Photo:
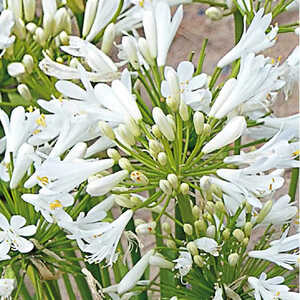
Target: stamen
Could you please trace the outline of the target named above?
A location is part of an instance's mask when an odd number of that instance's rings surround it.
[[[43,127],[46,127],[45,116],[46,115],[42,114],[40,116],[36,121],[37,124]]]
[[[51,210],[55,210],[57,208],[61,208],[62,206],[61,202],[58,200],[56,200],[49,204]]]
[[[48,177],[44,176],[43,177],[37,176],[37,179],[44,185],[48,184],[49,182],[49,181]]]

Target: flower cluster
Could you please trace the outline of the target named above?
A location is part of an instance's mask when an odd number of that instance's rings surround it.
[[[299,32],[298,23],[286,25],[271,25],[274,17],[286,10],[291,1],[232,1],[193,1],[209,4],[206,15],[214,21],[233,14],[235,22],[236,45],[218,63],[212,75],[202,72],[207,42],[203,42],[197,66],[192,63],[192,56],[172,67],[167,64],[168,53],[184,15],[184,5],[193,2],[188,0],[172,1],[75,0],[71,1],[42,0],[40,9],[36,0],[4,0],[0,18],[0,90],[2,97],[0,116],[3,132],[0,142],[0,268],[3,273],[0,283],[0,296],[31,299],[23,278],[28,277],[33,285],[36,299],[62,299],[56,280],[62,278],[70,299],[76,299],[73,289],[78,289],[83,299],[153,299],[157,296],[161,299],[235,299],[299,299],[294,284],[299,264],[299,235],[292,226],[297,214],[296,193],[300,163],[299,114],[278,118],[272,111],[274,104],[282,97],[288,100],[298,82],[299,45],[283,63],[260,53],[275,45],[279,32]],[[220,77],[223,67],[232,65],[231,74],[221,82]],[[289,194],[277,196],[286,181],[290,182]],[[293,173],[288,181],[285,172],[291,169]],[[156,240],[149,246],[143,246],[148,239]],[[252,240],[263,229],[255,245]],[[76,285],[71,282],[69,276],[74,276]],[[172,12],[171,5],[179,6]]]

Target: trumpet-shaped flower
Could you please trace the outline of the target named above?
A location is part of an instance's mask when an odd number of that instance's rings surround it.
[[[34,235],[36,232],[36,226],[32,225],[24,226],[26,224],[26,220],[24,217],[17,215],[12,216],[9,223],[4,215],[0,213],[0,228],[4,231],[0,231],[0,245],[1,253],[0,260],[9,258],[7,255],[11,248],[15,251],[18,251],[22,253],[27,253],[31,251],[34,247],[33,243],[24,238],[25,237]]]
[[[270,13],[264,16],[264,10],[262,7],[255,15],[248,29],[243,31],[244,32],[238,44],[223,57],[218,63],[218,67],[222,68],[235,60],[252,52],[257,53],[266,49],[273,46],[276,41],[276,37],[278,30],[278,26],[273,27],[269,33],[265,33],[269,26],[272,20],[272,14]]]
[[[186,276],[190,271],[192,267],[193,261],[191,254],[189,252],[181,251],[180,250],[180,254],[178,258],[172,261],[176,263],[176,264],[174,268],[179,270],[179,273],[181,277]]]
[[[203,73],[194,77],[193,78],[194,70],[194,66],[191,62],[183,61],[178,65],[177,72],[170,67],[165,67],[165,77],[167,80],[162,81],[161,89],[162,95],[167,98],[169,97],[173,98],[177,96],[180,100],[181,99],[194,110],[208,112],[210,103],[212,96],[210,91],[206,87],[208,80],[208,76]],[[177,90],[175,92],[173,87],[172,89],[172,83],[168,79],[167,74],[170,70],[175,73],[176,73],[179,85]]]
[[[246,128],[247,125],[244,117],[238,116],[233,118],[232,118],[224,128],[211,140],[203,147],[202,152],[206,154],[207,154],[220,148],[232,143],[241,136]]]
[[[14,23],[14,18],[13,13],[9,10],[5,10],[1,12],[0,19],[0,29],[1,27],[0,36],[0,47],[3,51],[0,53],[0,57],[2,56],[6,48],[10,47],[14,42],[15,40],[15,36],[11,36],[11,32],[15,22]]]
[[[122,234],[126,226],[130,220],[133,214],[133,210],[126,210],[120,217],[110,224],[108,224],[94,233],[93,237],[85,238],[88,244],[84,246],[82,250],[90,254],[87,258],[88,263],[99,263],[105,259],[110,266],[116,261],[118,254],[116,254],[116,250]]]
[[[271,242],[269,248],[262,250],[251,251],[247,254],[251,257],[266,260],[278,265],[289,270],[293,270],[292,264],[296,264],[298,257],[297,253],[286,253],[299,247],[299,234],[297,234],[287,237],[288,232],[288,228],[282,235],[280,239]]]

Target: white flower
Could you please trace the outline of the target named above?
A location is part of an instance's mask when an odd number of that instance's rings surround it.
[[[261,273],[260,278],[250,277],[247,279],[252,288],[254,288],[254,294],[255,300],[270,300],[277,299],[288,300],[299,299],[299,294],[291,292],[289,292],[289,287],[282,284],[284,281],[284,277],[278,276],[267,279],[267,275],[265,273]]]
[[[93,160],[89,160],[75,159],[71,161],[62,161],[58,158],[49,158],[43,162],[43,164],[37,167],[35,173],[26,181],[24,185],[27,189],[38,183],[41,187],[45,187],[50,190],[54,192],[68,192],[72,190],[79,185],[84,181],[88,179],[88,177],[97,173],[105,170],[112,167],[114,163],[113,159]]]
[[[110,191],[118,184],[127,177],[128,177],[128,173],[129,174],[127,170],[122,170],[107,176],[101,177],[103,178],[96,179],[92,181],[87,185],[87,190],[86,188],[87,193],[91,195],[92,196],[99,196],[104,195]]]
[[[197,239],[193,242],[196,244],[197,248],[206,252],[214,256],[219,256],[219,252],[218,251],[219,247],[217,242],[213,239],[205,237],[204,237]]]
[[[287,237],[288,232],[289,228],[282,234],[281,239],[270,242],[270,247],[264,250],[251,251],[247,254],[251,257],[270,261],[280,266],[289,270],[293,270],[292,264],[296,264],[298,257],[297,253],[289,254],[291,253],[284,253],[299,248],[299,234],[297,234]]]
[[[74,199],[72,195],[67,193],[59,192],[53,192],[47,189],[41,189],[38,194],[24,194],[21,196],[24,201],[32,204],[37,212],[41,212],[44,218],[50,223],[54,222],[56,220],[56,216],[61,209],[62,211],[64,207],[69,207],[74,203]]]
[[[105,259],[110,266],[116,261],[118,254],[116,254],[116,250],[122,234],[126,226],[131,218],[133,214],[133,210],[127,210],[127,211],[120,216],[120,217],[110,224],[108,224],[102,228],[99,228],[97,232],[94,231],[94,237],[86,238],[85,239],[88,244],[81,249],[85,252],[92,253],[87,258],[88,263],[99,263]]]
[[[211,300],[223,300],[223,292],[222,287],[216,286],[215,289],[215,294],[213,299]]]
[[[277,66],[270,63],[270,59],[260,55],[255,57],[254,53],[249,53],[248,55],[242,57],[241,62],[240,70],[236,80],[230,79],[230,86],[227,86],[225,95],[223,94],[218,97],[214,103],[209,114],[211,116],[213,116],[218,119],[222,118],[240,105],[250,101],[252,103],[262,103],[270,92],[280,89],[285,83],[283,80],[278,79],[280,72]]]
[[[179,271],[181,278],[184,276],[186,276],[188,274],[192,267],[193,261],[191,254],[188,252],[182,251],[178,252],[180,253],[179,257],[176,259],[172,261],[176,263],[176,264],[174,268],[179,270]]]
[[[22,237],[22,236],[26,236],[25,237],[34,235],[36,232],[36,226],[32,225],[24,226],[26,223],[26,219],[20,215],[16,215],[12,216],[9,223],[5,216],[0,213],[0,228],[4,231],[0,231],[0,243],[1,255],[0,260],[2,260],[4,255],[6,258],[11,246],[14,251],[18,251],[22,253],[26,253],[31,251],[34,247],[33,243]]]
[[[280,131],[271,139],[260,148],[257,150],[249,152],[243,152],[242,150],[240,155],[235,155],[224,158],[224,162],[229,163],[233,163],[241,166],[248,165],[246,168],[242,169],[244,174],[253,174],[269,170],[275,168],[295,168],[300,166],[299,161],[295,160],[296,157],[299,156],[300,143],[298,142],[290,143],[289,140],[293,137],[293,133],[289,130],[283,130],[285,131]]]
[[[152,112],[153,118],[156,124],[159,128],[159,129],[166,138],[170,141],[174,141],[175,137],[173,128],[168,119],[160,108],[156,107],[154,107]]]
[[[145,254],[143,255],[141,259],[137,262],[129,272],[123,277],[118,286],[118,294],[122,294],[128,291],[134,287],[140,279],[148,266],[150,257],[154,254],[154,250],[150,250]]]
[[[194,70],[194,66],[191,62],[187,61],[182,61],[178,66],[176,75],[177,74],[179,86],[178,91],[176,91],[178,97],[184,101],[186,105],[190,105],[193,110],[199,111],[209,112],[209,106],[212,96],[210,91],[206,87],[208,80],[208,76],[203,73],[194,77],[193,78]],[[167,75],[168,72],[172,71],[175,73],[174,69],[170,67],[165,67],[165,77],[167,80],[162,81],[161,89],[162,95],[167,98],[170,97],[176,97],[175,93],[174,93],[170,82]]]
[[[5,279],[0,279],[0,296],[6,298],[10,297],[12,293],[16,286],[16,281],[15,279],[11,279],[3,278]]]
[[[257,53],[266,49],[273,46],[276,40],[275,38],[278,31],[278,26],[273,27],[269,33],[265,33],[269,26],[272,20],[272,14],[270,13],[264,16],[264,10],[262,7],[255,15],[248,29],[249,30],[244,30],[242,37],[237,45],[221,59],[218,63],[218,67],[222,68],[235,60],[252,52]]]
[[[163,268],[172,269],[174,266],[174,264],[166,259],[165,258],[164,256],[159,253],[155,253],[154,255],[150,256],[149,263],[150,265],[160,267],[158,268]]]
[[[202,152],[206,154],[221,148],[227,145],[232,143],[242,135],[247,126],[246,122],[244,117],[240,116],[237,116],[232,118],[222,130],[212,139],[203,147]]]
[[[0,36],[0,47],[3,51],[0,53],[0,57],[2,56],[6,48],[10,47],[14,42],[15,40],[15,36],[11,36],[11,32],[14,25],[14,18],[13,13],[9,10],[4,10],[1,12],[0,19],[0,29],[1,27]]]

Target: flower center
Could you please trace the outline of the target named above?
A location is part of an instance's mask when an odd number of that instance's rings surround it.
[[[61,202],[58,200],[56,200],[49,204],[51,210],[55,210],[57,208],[61,208],[62,206]]]
[[[48,184],[49,182],[49,181],[48,177],[44,176],[43,177],[37,176],[37,179],[44,185]]]
[[[46,127],[45,116],[46,115],[42,114],[40,116],[36,121],[36,122],[39,126]]]

